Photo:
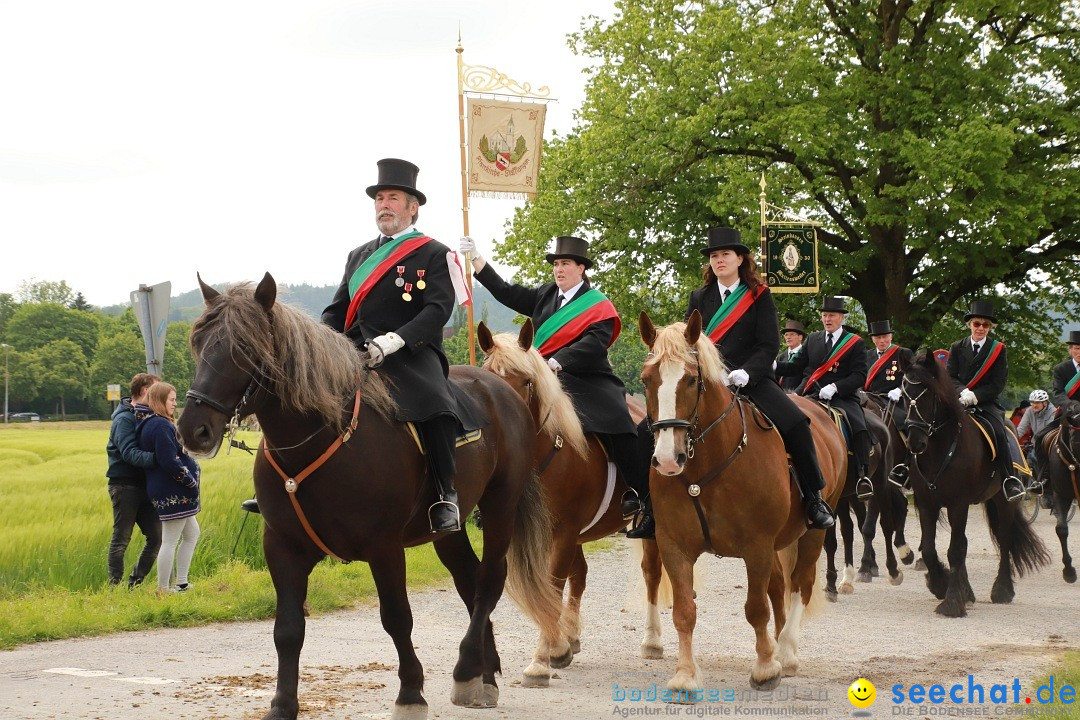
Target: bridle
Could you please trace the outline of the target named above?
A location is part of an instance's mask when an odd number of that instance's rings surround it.
[[[938,431],[950,424],[945,421],[937,422],[938,399],[929,387],[905,376],[902,386],[902,394],[906,401],[907,409],[907,417],[904,423],[904,429],[910,438],[911,429],[917,429],[924,433],[928,441]],[[933,491],[937,489],[936,483],[956,453],[962,429],[962,422],[956,421],[956,432],[943,460],[934,476],[926,478],[926,483],[929,489]],[[933,403],[929,419],[924,415],[918,404],[918,400],[930,391]],[[912,463],[917,469],[918,465],[918,457],[923,453],[912,450],[909,443],[908,448],[912,458]],[[909,391],[910,386],[923,388],[914,397]]]
[[[196,407],[204,405],[230,418],[224,429],[224,433],[229,436],[229,444],[226,452],[228,453],[233,445],[234,437],[239,427],[241,417],[245,417],[254,411],[246,411],[255,394],[260,387],[259,378],[263,376],[262,365],[256,367],[239,399],[231,408],[201,391],[192,388],[187,391],[185,398],[193,401]]]

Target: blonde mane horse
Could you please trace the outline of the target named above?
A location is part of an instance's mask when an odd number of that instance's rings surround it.
[[[701,316],[695,311],[687,322],[656,329],[647,313],[640,314],[640,334],[650,351],[642,375],[656,439],[650,482],[657,525],[657,550],[671,578],[674,596],[673,619],[679,639],[678,662],[668,687],[674,700],[693,700],[702,688],[702,676],[693,654],[696,603],[692,584],[694,562],[705,552],[744,559],[747,574],[745,615],[756,634],[756,655],[749,682],[757,690],[774,689],[783,674],[795,675],[799,667],[797,653],[802,617],[817,604],[822,593],[816,586],[816,566],[824,540],[824,530],[807,530],[798,492],[789,474],[785,448],[778,434],[755,423],[749,403],[733,395],[726,386],[727,372],[714,344],[701,331]],[[843,487],[847,458],[842,438],[822,409],[800,398],[795,401],[811,419],[811,429],[826,485],[822,495],[834,506]],[[771,605],[777,640],[767,631]]]

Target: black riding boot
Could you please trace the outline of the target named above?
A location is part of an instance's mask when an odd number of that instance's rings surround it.
[[[241,508],[246,511],[256,514],[261,514],[260,508],[256,499],[252,498],[244,501],[241,504]]]
[[[438,491],[439,499],[428,508],[428,517],[432,533],[456,531],[461,529],[461,520],[457,493],[454,486],[456,467],[454,452],[456,429],[456,422],[452,417],[441,416],[417,424],[417,428],[427,455],[429,469]]]
[[[796,472],[796,486],[799,490],[807,520],[807,525],[814,529],[827,529],[836,523],[831,509],[821,496],[821,490],[825,485],[820,469],[812,436],[808,423],[798,423],[781,434],[790,453]]]
[[[625,534],[628,539],[655,539],[655,524],[651,500],[651,497],[646,497],[644,508],[641,512],[640,518],[635,526]]]

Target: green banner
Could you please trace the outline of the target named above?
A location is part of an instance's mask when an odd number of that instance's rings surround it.
[[[816,229],[811,223],[765,223],[762,228],[765,277],[770,290],[775,293],[817,293],[820,288],[819,280]]]

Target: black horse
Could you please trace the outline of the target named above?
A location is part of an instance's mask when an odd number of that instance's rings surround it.
[[[192,327],[191,344],[197,367],[178,430],[187,448],[213,455],[229,422],[255,413],[265,437],[254,467],[254,484],[264,522],[263,547],[277,596],[274,639],[278,654],[277,689],[265,720],[292,720],[297,718],[299,659],[305,631],[304,606],[311,569],[327,555],[368,562],[378,591],[380,617],[398,652],[400,686],[392,717],[396,720],[422,720],[429,712],[422,693],[424,673],[412,643],[412,618],[406,587],[404,548],[430,542],[450,574],[471,618],[454,669],[452,703],[476,707],[494,707],[499,694],[494,675],[501,672],[490,616],[509,576],[511,593],[548,637],[558,638],[561,602],[546,573],[551,524],[544,505],[531,452],[535,427],[528,408],[508,384],[480,368],[456,367],[450,372],[492,421],[479,440],[457,449],[458,486],[463,513],[477,506],[483,511],[483,560],[478,560],[464,531],[431,536],[425,509],[435,500],[426,463],[406,426],[394,420],[395,405],[384,382],[345,336],[286,305],[276,303],[276,284],[268,273],[253,291],[249,282],[221,293],[199,281],[207,308]]]
[[[879,523],[885,540],[887,556],[886,561],[890,584],[899,585],[903,579],[903,574],[896,564],[896,557],[905,565],[910,565],[914,559],[914,553],[908,545],[904,534],[908,512],[908,501],[901,490],[879,474],[870,476],[874,486],[874,495],[867,504],[866,518],[861,528],[865,543],[871,544],[875,536],[875,525]],[[890,458],[886,464],[887,469],[906,454],[906,444],[897,427],[893,404],[883,396],[867,393],[868,398],[863,408],[881,419],[888,429]],[[859,581],[868,581],[860,570]],[[895,556],[891,548],[896,550]]]
[[[1071,400],[1061,408],[1058,427],[1047,435],[1046,442],[1053,508],[1056,519],[1055,529],[1061,545],[1063,566],[1063,579],[1069,583],[1075,583],[1077,576],[1068,548],[1068,521],[1070,506],[1074,499],[1080,504],[1080,401]]]
[[[1001,494],[1001,478],[997,477],[989,448],[976,422],[960,404],[952,381],[932,353],[922,350],[911,365],[904,366],[903,397],[907,413],[905,428],[912,456],[910,476],[922,531],[921,553],[927,568],[926,581],[931,592],[942,601],[936,608],[937,613],[950,617],[966,616],[966,605],[975,601],[966,566],[967,545],[966,528],[970,504],[983,503],[993,540],[999,551],[999,569],[990,594],[993,603],[1010,603],[1014,597],[1013,572],[1020,576],[1047,564],[1050,558],[1044,545],[1024,519],[1018,504],[1007,502]],[[942,565],[936,550],[936,530],[942,509],[946,511],[951,531],[948,553],[949,569]]]

